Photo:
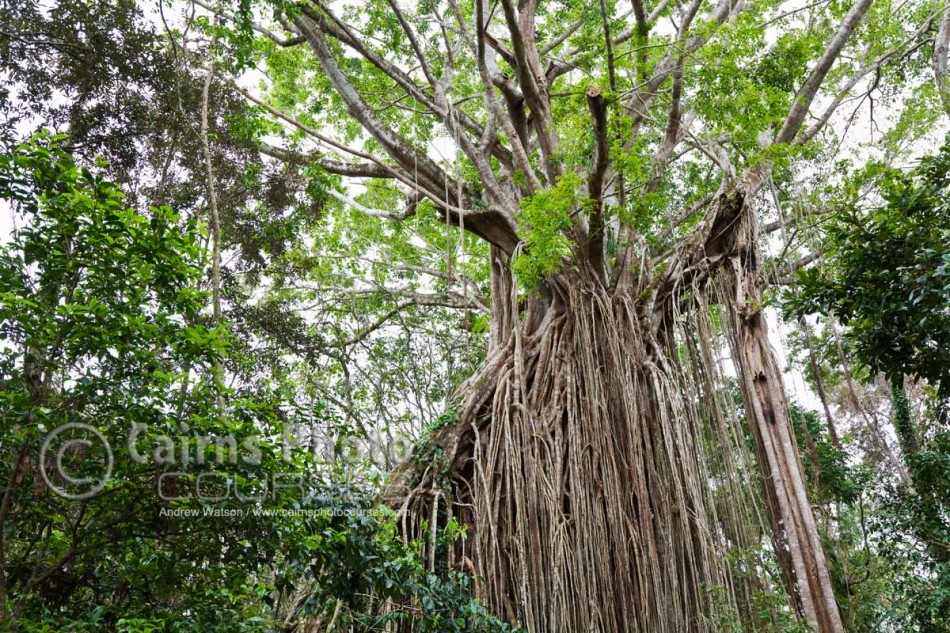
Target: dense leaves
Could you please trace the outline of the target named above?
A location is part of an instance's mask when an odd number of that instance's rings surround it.
[[[2,507],[0,620],[24,631],[265,631],[347,605],[342,618],[362,622],[363,630],[380,630],[400,613],[363,621],[374,606],[393,598],[421,611],[428,630],[506,630],[468,596],[468,579],[457,573],[425,568],[415,546],[397,535],[392,514],[379,514],[365,495],[354,495],[351,484],[330,487],[326,481],[344,476],[343,461],[329,471],[299,444],[299,426],[329,423],[320,411],[289,408],[279,393],[243,396],[211,381],[211,367],[229,348],[227,331],[206,323],[207,294],[195,288],[206,273],[199,228],[165,207],[141,212],[128,206],[122,192],[93,169],[78,167],[60,145],[63,138],[44,134],[0,158],[0,198],[13,205],[19,226],[0,253],[0,323],[5,343],[0,360],[1,429],[0,474],[6,483]],[[226,390],[228,409],[219,411],[214,395]]]
[[[785,304],[788,311],[797,315],[821,311],[845,327],[845,335],[858,361],[869,373],[869,378],[882,373],[891,386],[891,418],[909,480],[896,485],[879,477],[878,499],[883,511],[873,522],[873,529],[881,543],[880,555],[895,570],[896,608],[907,614],[922,631],[941,631],[950,617],[950,546],[948,454],[947,400],[950,387],[950,251],[950,146],[946,145],[935,155],[926,157],[910,172],[888,171],[882,181],[880,206],[852,203],[836,213],[826,232],[827,255],[821,266],[800,272],[800,293]],[[924,381],[925,406],[920,416],[911,408],[906,381]],[[909,570],[925,569],[919,576]]]
[[[881,186],[881,205],[870,208],[863,204],[844,204],[827,227],[827,249],[824,266],[804,270],[800,274],[801,294],[792,311],[800,314],[819,311],[829,313],[846,326],[858,360],[875,372],[882,372],[891,379],[907,375],[926,380],[946,398],[950,393],[950,266],[950,146],[944,146],[938,155],[922,159],[919,166],[907,173],[895,170],[888,172]]]

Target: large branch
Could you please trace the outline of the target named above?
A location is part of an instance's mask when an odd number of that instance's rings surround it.
[[[236,90],[251,102],[263,108],[275,117],[286,122],[321,143],[342,153],[351,155],[368,161],[383,175],[375,177],[391,178],[397,180],[419,194],[428,198],[444,209],[448,209],[452,217],[457,219],[464,211],[460,206],[452,204],[418,181],[417,174],[412,172],[406,173],[398,166],[389,165],[379,158],[361,150],[341,143],[268,104],[241,87],[235,86]],[[289,162],[301,163],[304,159],[301,154],[273,146],[261,147],[262,153]],[[352,164],[334,161],[341,166],[336,173],[358,177],[368,175],[370,165],[357,165],[354,174],[342,173],[347,169],[352,169]]]
[[[431,97],[424,92],[406,72],[374,51],[360,34],[355,32],[349,25],[338,17],[321,2],[316,2],[321,10],[316,10],[306,5],[301,6],[303,13],[315,23],[319,30],[348,46],[391,79],[409,95],[425,107],[438,114],[436,107]]]
[[[690,27],[698,12],[703,0],[695,0],[687,7],[677,34],[677,41],[679,45],[665,55],[655,66],[652,76],[623,100],[625,108],[630,114],[633,125],[632,137],[636,136],[637,131],[644,120],[651,105],[658,92],[674,72],[683,56],[692,54],[708,41],[708,37],[699,36],[687,37]],[[718,24],[724,23],[729,16],[732,5],[728,0],[720,0],[709,18]],[[746,3],[739,3],[740,10]]]
[[[809,209],[791,216],[781,217],[777,220],[767,223],[762,226],[762,233],[769,234],[791,225],[796,224],[805,218],[825,215],[833,211],[832,207],[822,206]]]
[[[276,118],[282,120],[321,143],[342,153],[347,154],[370,161],[394,178],[400,179],[408,184],[412,184],[412,179],[404,177],[395,167],[387,165],[380,159],[368,153],[344,144],[322,133],[272,106],[243,88],[235,85],[235,89],[243,96],[256,105],[262,108]],[[271,154],[274,158],[278,156]]]
[[[560,58],[553,58],[549,60],[549,66],[546,72],[546,76],[549,83],[578,66],[581,60],[590,58],[595,52],[592,48],[578,46],[569,50]],[[541,57],[547,56],[583,25],[583,19],[569,26],[564,32],[542,48]],[[641,28],[636,21],[634,27],[627,29],[612,37],[611,41],[613,48],[619,46],[630,40]],[[648,31],[672,0],[661,0],[650,14],[646,16],[645,23]],[[632,8],[618,17],[621,21],[634,13]]]
[[[328,193],[340,202],[367,216],[380,218],[397,221],[402,221],[416,214],[418,200],[409,199],[406,207],[401,213],[396,213],[374,209],[371,209],[340,193],[331,189]]]
[[[453,293],[445,295],[414,293],[410,293],[411,297],[398,303],[395,307],[387,311],[375,321],[344,341],[334,345],[338,347],[348,347],[363,341],[370,335],[384,326],[394,317],[404,310],[412,306],[431,307],[440,307],[454,309],[475,309],[486,311],[486,307],[471,299],[462,297]],[[400,296],[404,296],[401,292]]]
[[[451,112],[444,102],[440,103],[436,96],[430,95],[417,85],[411,76],[376,52],[344,21],[338,17],[323,3],[318,3],[323,11],[316,11],[306,6],[302,9],[306,15],[316,22],[323,31],[348,46],[395,82],[410,96],[447,124],[453,114],[464,127],[478,135],[484,134],[484,128],[464,112]],[[444,90],[445,82],[436,78],[424,57],[414,31],[394,2],[390,0],[404,33],[410,41],[412,47],[420,61],[421,67],[434,92],[437,93],[440,87]]]
[[[514,117],[505,112],[495,90],[495,77],[498,73],[496,60],[488,51],[489,36],[487,32],[486,0],[475,0],[476,30],[474,39],[468,33],[463,16],[458,12],[459,29],[474,45],[479,75],[482,81],[486,107],[497,125],[499,125],[511,144],[512,163],[515,168],[521,171],[527,181],[528,192],[533,193],[541,188],[541,184],[529,160],[526,145],[525,131],[520,133]]]
[[[328,159],[318,153],[302,153],[282,148],[265,143],[258,143],[258,149],[261,153],[281,161],[302,166],[317,165],[332,174],[352,177],[375,178],[393,178],[391,171],[378,164],[368,163],[349,163]]]
[[[381,145],[388,155],[408,173],[417,175],[428,190],[439,191],[443,189],[448,178],[441,168],[424,153],[418,150],[394,132],[379,119],[341,70],[329,47],[324,34],[318,24],[303,14],[294,14],[293,19],[294,23],[307,40],[331,84],[346,106],[348,113]]]
[[[650,26],[648,22],[648,18],[642,0],[632,0],[633,12],[635,17],[636,27],[636,32],[638,36],[645,38],[650,30]]]
[[[681,105],[683,86],[683,59],[681,58],[673,74],[673,81],[668,118],[663,140],[652,159],[651,177],[643,189],[643,193],[648,194],[657,190],[662,180],[663,173],[673,157],[675,149],[686,135],[690,126],[691,121],[689,116],[684,126]]]
[[[774,274],[767,276],[766,282],[772,285],[781,286],[790,286],[796,284],[795,272],[820,259],[824,255],[824,250],[818,250],[802,257],[795,261],[788,264],[785,268],[784,274],[780,274],[777,270]]]
[[[651,283],[654,304],[661,304],[676,294],[677,289],[707,278],[738,249],[737,234],[743,213],[748,213],[747,205],[764,183],[769,173],[768,165],[759,164],[746,170],[742,178],[733,184],[727,180],[698,229],[674,251],[663,270]],[[848,13],[814,69],[796,95],[795,101],[774,143],[789,143],[798,131],[824,79],[868,9],[873,0],[858,0]]]
[[[421,44],[415,31],[411,26],[395,0],[388,0],[390,6],[399,22],[402,29],[409,40],[414,53],[430,85],[434,87],[436,83],[436,79],[425,55]]]
[[[400,24],[419,60],[421,67],[435,95],[428,94],[404,71],[381,55],[375,52],[354,29],[337,16],[324,3],[319,3],[321,12],[304,5],[303,11],[326,33],[352,49],[401,87],[406,94],[415,100],[437,117],[449,130],[450,134],[461,140],[460,144],[467,157],[475,163],[479,158],[473,143],[463,134],[450,128],[455,124],[477,136],[484,136],[487,130],[467,113],[450,107],[445,97],[446,81],[435,77],[421,50],[416,34],[400,11],[395,9]],[[492,142],[491,153],[499,160],[511,164],[511,154],[500,143]],[[390,1],[395,8],[395,2]]]
[[[773,141],[778,144],[791,142],[801,126],[819,89],[844,47],[870,7],[874,0],[858,0],[845,17],[835,35],[809,76],[796,94],[791,108],[780,130]]]
[[[531,110],[542,152],[545,173],[551,185],[560,173],[560,169],[554,159],[557,143],[557,136],[551,111],[545,74],[542,69],[536,41],[535,14],[536,2],[532,0],[522,0],[516,13],[511,0],[500,0],[509,30],[519,79],[528,106]]]
[[[293,47],[305,43],[305,39],[301,36],[283,37],[277,34],[260,24],[253,21],[249,23],[252,30],[263,35],[280,47]],[[217,16],[236,24],[241,23],[238,17],[223,11],[218,8],[200,0],[191,0],[195,5],[199,6]]]
[[[397,134],[381,121],[341,70],[329,47],[324,34],[316,22],[300,13],[293,15],[293,22],[307,40],[332,86],[346,106],[348,112],[383,148],[404,172],[422,185],[428,197],[445,208],[448,221],[456,225],[464,225],[466,229],[509,253],[513,251],[518,242],[517,234],[505,210],[493,209],[477,213],[466,213],[462,207],[464,200],[456,200],[453,206],[451,198],[461,186],[453,181],[434,161]],[[445,191],[449,200],[442,200],[436,192]]]
[[[882,54],[876,59],[863,65],[857,70],[844,82],[836,93],[831,102],[823,111],[816,121],[795,139],[795,144],[802,145],[808,142],[821,132],[828,123],[833,115],[862,79],[878,71],[888,63],[895,63],[904,58],[927,41],[927,35],[939,14],[935,13],[930,16],[918,29],[894,47]]]
[[[448,54],[440,76],[434,86],[436,104],[446,112],[443,120],[446,128],[458,147],[462,150],[476,168],[490,206],[508,210],[514,209],[514,203],[497,178],[488,154],[503,147],[499,142],[490,119],[481,134],[481,142],[471,141],[461,128],[460,120],[465,114],[450,102],[448,92],[453,82],[457,55],[452,51],[461,47],[459,44],[453,47],[447,29],[443,25],[442,32]]]

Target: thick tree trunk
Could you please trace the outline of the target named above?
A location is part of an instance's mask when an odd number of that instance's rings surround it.
[[[475,574],[476,593],[494,612],[534,633],[562,631],[651,632],[716,631],[741,617],[736,595],[749,593],[731,577],[724,555],[730,549],[748,546],[731,539],[717,522],[711,497],[712,479],[723,481],[725,473],[711,473],[703,455],[703,417],[697,396],[705,387],[687,377],[679,358],[683,351],[675,342],[673,317],[659,321],[640,313],[636,302],[627,293],[610,293],[593,273],[568,272],[548,282],[519,319],[516,295],[504,256],[496,252],[493,256],[495,332],[485,369],[461,388],[462,399],[459,422],[437,432],[408,465],[393,475],[395,489],[402,487],[400,500],[409,515],[441,522],[453,518],[469,526],[469,538],[447,557]]]
[[[802,615],[820,631],[838,632],[843,630],[811,506],[806,494],[799,454],[789,418],[781,373],[769,345],[765,318],[759,309],[740,315],[738,319],[737,346],[737,363],[740,370],[742,391],[765,485],[768,507],[775,537],[775,544],[789,585],[795,588],[795,599]]]
[[[741,431],[715,429],[739,417],[721,409],[720,385],[708,376],[714,344],[704,340],[705,353],[687,352],[698,322],[676,312],[682,300],[667,301],[661,313],[641,295],[607,289],[596,274],[581,267],[553,277],[527,300],[518,294],[505,254],[492,250],[493,329],[485,368],[461,387],[459,421],[435,432],[408,463],[394,473],[389,493],[411,516],[426,519],[431,527],[453,518],[468,526],[469,537],[449,552],[430,549],[430,566],[446,559],[475,575],[475,594],[500,616],[535,633],[580,631],[672,633],[720,630],[760,618],[747,600],[754,592],[781,590],[747,568],[734,578],[728,555],[756,545],[731,509],[724,511],[719,489],[728,490],[727,505],[755,507],[756,481],[736,472],[718,452],[743,451]],[[842,630],[787,411],[780,372],[770,349],[756,285],[738,258],[738,303],[724,306],[733,317],[737,361],[750,431],[755,441],[778,558],[791,594],[789,602],[822,633]],[[407,519],[407,532],[434,544],[431,533],[422,533]],[[682,299],[702,292],[696,285]]]

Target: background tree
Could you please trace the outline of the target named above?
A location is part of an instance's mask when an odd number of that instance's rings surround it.
[[[214,396],[222,390],[211,371],[228,346],[229,334],[199,323],[209,296],[194,287],[205,274],[206,256],[195,221],[185,222],[166,206],[139,213],[126,205],[122,191],[90,169],[78,167],[60,145],[64,138],[43,134],[0,158],[0,199],[12,205],[20,225],[0,251],[0,327],[5,345],[0,356],[0,430],[0,477],[5,481],[0,509],[0,624],[4,629],[148,632],[306,630],[322,623],[379,632],[413,615],[416,626],[428,631],[510,631],[470,597],[467,579],[454,570],[426,568],[419,544],[400,538],[392,513],[380,513],[342,465],[317,461],[309,449],[282,443],[289,425],[310,426],[312,411],[291,410],[283,394],[225,392],[228,408],[222,412]],[[73,425],[58,441],[83,438],[94,442],[43,461],[45,439],[64,425]],[[216,444],[202,444],[201,437],[251,439],[257,452],[216,458]],[[280,486],[270,477],[302,477],[310,487]],[[437,535],[447,544],[459,535],[457,526]],[[187,520],[175,519],[171,511],[193,511]],[[216,474],[210,487],[200,481],[209,471]],[[102,485],[97,494],[89,494],[89,483]],[[111,451],[87,433],[95,432]],[[133,425],[148,425],[133,435]]]
[[[224,350],[222,334],[194,322],[207,301],[193,286],[203,274],[203,255],[196,223],[185,223],[166,206],[143,216],[126,206],[121,190],[74,163],[55,137],[43,136],[0,160],[0,198],[12,204],[22,224],[0,255],[0,318],[5,344],[2,359],[3,482],[0,602],[4,627],[17,622],[28,630],[44,622],[64,624],[69,617],[111,624],[135,614],[158,620],[185,595],[196,620],[208,624],[255,616],[255,608],[236,595],[211,607],[203,583],[223,583],[234,593],[254,591],[251,571],[274,555],[265,535],[250,522],[228,526],[214,520],[197,521],[183,532],[163,515],[152,491],[156,476],[181,464],[138,464],[124,447],[132,422],[150,425],[140,440],[146,454],[156,435],[180,436],[179,420],[199,430],[223,423],[205,405],[210,387],[183,390],[191,371],[204,372]],[[49,432],[66,424],[95,428],[114,449],[111,458],[97,441],[81,453],[65,453],[66,473],[97,482],[112,465],[113,478],[98,497],[86,499],[87,487],[60,479],[52,460],[40,460],[40,446]],[[246,411],[230,421],[230,431],[243,435],[274,425],[274,413]],[[219,537],[237,542],[251,538],[262,542],[252,555],[225,554],[213,543]],[[62,497],[44,484],[44,478],[76,498]],[[168,415],[176,410],[182,418],[174,421]],[[280,454],[270,450],[271,463]]]
[[[891,417],[911,484],[892,493],[902,511],[888,513],[887,529],[894,533],[911,532],[926,554],[922,556],[933,575],[920,594],[927,594],[926,607],[914,612],[923,630],[939,630],[948,615],[947,571],[950,554],[950,526],[946,523],[948,490],[946,478],[947,449],[948,348],[950,332],[950,288],[948,247],[950,150],[945,144],[937,155],[925,157],[911,172],[888,170],[881,185],[882,204],[870,208],[854,202],[839,210],[826,228],[826,253],[821,266],[800,272],[800,293],[788,306],[799,313],[824,312],[846,327],[845,334],[858,363],[873,375],[882,374],[890,386]],[[906,382],[922,382],[927,408],[919,413],[911,409]]]
[[[260,117],[245,110],[245,101],[220,70],[209,82],[209,147],[220,216],[222,249],[221,276],[224,319],[235,333],[233,350],[223,358],[229,386],[247,397],[280,386],[344,419],[345,425],[314,425],[313,437],[328,457],[345,429],[353,430],[348,441],[367,448],[383,469],[393,465],[404,452],[403,446],[440,415],[448,394],[483,355],[484,306],[471,305],[468,329],[459,329],[459,318],[439,306],[446,301],[432,295],[419,306],[403,297],[396,313],[393,298],[377,285],[384,266],[369,257],[353,257],[353,250],[374,240],[353,225],[334,237],[322,236],[318,251],[308,241],[325,215],[331,174],[319,173],[305,164],[265,161],[250,139],[259,133]],[[81,6],[67,1],[50,3],[48,11],[31,2],[11,1],[0,7],[0,62],[7,76],[6,99],[0,104],[9,148],[43,126],[67,135],[63,143],[80,163],[92,165],[99,156],[109,162],[102,168],[136,206],[170,205],[181,215],[207,223],[209,217],[201,125],[203,94],[211,36],[200,8],[100,1]],[[428,279],[446,283],[421,266],[398,272],[418,294]],[[327,284],[353,286],[330,294],[301,282],[310,272],[326,276]],[[430,236],[440,247],[444,236],[431,231]],[[358,270],[365,281],[357,285],[353,276]],[[210,274],[200,287],[211,288]],[[381,372],[394,378],[380,381]]]

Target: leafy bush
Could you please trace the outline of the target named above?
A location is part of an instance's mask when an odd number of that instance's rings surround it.
[[[77,166],[59,138],[45,133],[0,158],[0,199],[10,202],[22,223],[0,253],[0,479],[7,482],[0,510],[0,627],[29,631],[207,632],[288,629],[327,610],[364,631],[383,630],[387,623],[412,618],[417,631],[508,631],[469,596],[468,578],[448,570],[426,570],[417,543],[403,543],[391,512],[376,511],[369,493],[356,493],[329,469],[283,435],[294,422],[314,424],[313,413],[291,406],[284,394],[262,390],[254,397],[240,397],[215,382],[213,367],[230,350],[227,325],[208,322],[206,293],[200,290],[206,265],[200,227],[164,207],[141,212],[127,206],[121,190],[91,170]],[[51,436],[74,443],[47,450]],[[217,395],[227,395],[227,408],[220,410]],[[236,438],[234,444],[217,444],[217,438]]]

